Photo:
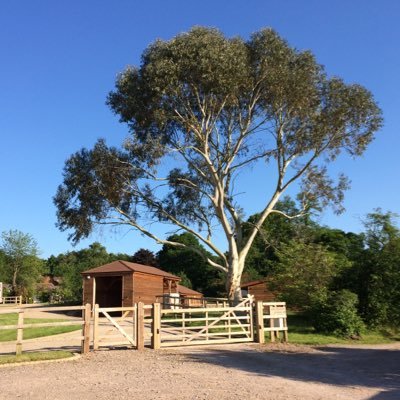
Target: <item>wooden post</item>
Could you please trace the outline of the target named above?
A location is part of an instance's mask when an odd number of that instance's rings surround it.
[[[134,340],[135,344],[137,343],[136,334],[137,334],[136,329],[137,320],[136,316],[137,312],[137,305],[133,304],[134,308],[133,312],[132,310],[132,316],[131,314],[132,320],[132,337]]]
[[[206,340],[209,340],[209,328],[208,311],[205,312],[206,324]]]
[[[161,346],[161,339],[160,335],[161,323],[161,312],[160,303],[155,303],[153,304],[152,315],[152,340],[151,344],[153,349],[159,349]]]
[[[99,329],[99,305],[97,304],[95,304],[93,312],[94,317],[93,318],[93,350],[98,350],[99,346],[99,339],[98,335]]]
[[[184,341],[186,341],[186,336],[185,338],[186,330],[185,313],[184,311],[181,315],[182,315],[182,335],[185,336],[181,339]]]
[[[18,321],[17,336],[16,351],[16,355],[21,355],[22,353],[23,330],[24,320],[24,310],[19,310],[18,313]]]
[[[136,342],[137,350],[143,350],[144,348],[144,310],[143,306],[144,306],[143,302],[139,302],[138,304],[137,302],[137,311],[136,326],[136,330],[137,334],[136,335]]]
[[[279,342],[280,340],[280,332],[279,327],[278,325],[278,330],[275,331],[276,337],[278,340]]]
[[[93,311],[96,303],[96,278],[94,277],[92,277],[92,292],[93,290],[92,297],[92,303]]]
[[[264,326],[264,321],[263,310],[264,310],[262,301],[257,301],[256,304],[256,324],[255,322],[256,338],[257,342],[261,344],[265,343]]]
[[[84,310],[83,311],[83,320],[82,333],[83,339],[81,345],[81,351],[83,354],[87,354],[90,350],[90,331],[91,309],[91,304],[87,303]]]
[[[274,319],[272,314],[271,316],[271,306],[270,309],[270,329],[271,327],[270,336],[270,340],[271,342],[275,342],[275,338],[274,323]]]
[[[287,318],[284,318],[283,321],[283,325],[285,329],[283,333],[284,337],[284,342],[288,342],[288,338],[287,323]]]

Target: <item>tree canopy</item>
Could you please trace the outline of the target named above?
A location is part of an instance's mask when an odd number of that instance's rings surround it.
[[[207,296],[216,296],[220,294],[221,288],[221,274],[210,266],[199,254],[194,252],[189,248],[179,248],[175,246],[164,244],[162,248],[157,255],[160,268],[181,277],[183,285],[187,286],[201,292]],[[179,242],[189,246],[198,248],[201,252],[206,252],[195,236],[189,233],[182,233],[184,234],[168,236],[167,240],[173,242]],[[208,257],[213,257],[210,253]]]
[[[1,235],[0,251],[2,254],[2,270],[0,273],[0,277],[6,281],[11,283],[11,290],[13,295],[21,295],[27,298],[31,297],[34,291],[35,287],[41,276],[42,268],[42,263],[38,256],[39,251],[36,240],[30,234],[24,233],[18,230],[3,231]]]
[[[343,174],[334,179],[328,173],[328,166],[343,152],[355,157],[362,154],[382,123],[381,112],[369,91],[358,84],[346,84],[341,78],[329,77],[310,51],[300,51],[293,48],[272,29],[263,29],[246,40],[239,37],[228,38],[216,29],[196,27],[167,41],[157,40],[144,51],[139,66],[129,67],[118,76],[115,90],[109,94],[107,102],[111,109],[129,129],[129,135],[121,148],[109,147],[102,139],[91,149],[83,149],[72,155],[65,164],[63,183],[59,186],[55,199],[58,212],[58,224],[61,230],[73,229],[70,238],[75,242],[89,235],[97,224],[127,224],[160,243],[189,248],[201,255],[208,263],[226,274],[228,296],[236,300],[241,299],[240,282],[247,255],[265,220],[274,213],[294,218],[275,207],[292,183],[298,186],[299,214],[331,204],[337,212],[342,211],[343,194],[349,183]],[[259,163],[265,170],[259,177],[260,184],[273,188],[247,234],[243,235],[244,205],[240,204],[238,194],[250,188],[235,186],[237,175]],[[194,235],[217,259],[195,247],[163,239],[155,234],[149,221],[158,221]],[[226,243],[221,246],[215,242],[215,232],[222,232]]]

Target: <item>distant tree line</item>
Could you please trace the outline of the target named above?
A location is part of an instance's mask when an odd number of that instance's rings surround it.
[[[400,327],[400,231],[396,224],[396,214],[378,209],[365,217],[363,233],[346,232],[320,225],[308,215],[293,219],[288,219],[276,213],[265,222],[259,232],[247,259],[243,282],[258,279],[266,279],[271,289],[291,307],[308,312],[318,329],[348,336],[360,334],[364,326],[372,327],[383,326]],[[105,247],[96,242],[84,249],[63,253],[44,260],[39,258],[37,244],[31,236],[18,231],[3,232],[0,250],[0,281],[6,282],[10,294],[22,295],[29,299],[46,301],[56,298],[64,302],[80,303],[82,299],[82,285],[81,272],[116,260],[124,260],[154,266],[181,277],[181,283],[208,296],[225,296],[225,275],[210,266],[200,254],[206,251],[195,236],[188,233],[174,234],[166,240],[186,244],[186,248],[179,248],[165,244],[157,254],[142,248],[132,255],[108,253]],[[284,214],[296,214],[296,203],[286,196],[278,205]],[[40,285],[43,275],[60,278],[58,286],[49,290]],[[251,227],[258,217],[254,215],[249,218],[243,227],[244,234],[251,231]],[[202,251],[198,253],[188,249],[198,247]],[[213,257],[218,262],[216,255],[208,254],[209,259]]]

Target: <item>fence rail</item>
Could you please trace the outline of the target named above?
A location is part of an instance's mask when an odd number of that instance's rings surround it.
[[[154,307],[153,320],[153,348],[219,343],[249,342],[254,340],[253,329],[252,304],[250,299],[246,299],[236,307],[223,307],[180,309],[161,309],[159,305]]]
[[[143,349],[146,341],[150,338],[150,344],[153,349],[166,347],[226,343],[251,342],[255,340],[259,343],[264,343],[267,332],[272,342],[278,339],[288,340],[286,304],[282,302],[254,302],[249,298],[236,306],[191,308],[162,309],[160,302],[149,305],[138,303],[131,307],[120,307],[104,308],[96,305],[92,311],[90,304],[82,306],[0,308],[0,314],[18,313],[18,323],[11,325],[0,325],[0,330],[16,330],[17,336],[15,351],[17,355],[22,353],[24,343],[28,343],[31,339],[24,339],[24,329],[80,325],[83,331],[75,338],[81,340],[81,351],[85,353],[89,352],[92,340],[94,349],[119,345],[129,345],[139,350]],[[82,313],[82,317],[76,320],[68,321],[33,323],[27,322],[26,319],[32,311],[52,312],[57,311],[77,311]],[[90,337],[91,321],[93,321],[93,338]],[[118,313],[117,317],[111,313]],[[58,339],[52,337],[51,341]]]
[[[5,297],[1,297],[0,300],[0,305],[21,305],[22,303],[22,296],[7,296]]]
[[[218,307],[229,307],[229,302],[227,298],[198,297],[192,296],[179,296],[179,297],[171,295],[161,295],[156,297],[156,302],[161,304],[163,309],[195,308]]]
[[[93,311],[93,349],[96,350],[100,347],[105,347],[123,345],[131,345],[137,347],[138,345],[138,323],[137,319],[139,314],[138,310],[144,307],[137,304],[131,307],[116,307],[108,308],[100,307],[96,304]],[[111,313],[118,313],[118,316],[111,316]],[[104,321],[99,320],[102,316]]]
[[[81,353],[88,353],[90,348],[90,329],[91,307],[89,303],[85,306],[46,307],[37,307],[5,309],[0,309],[0,314],[12,314],[17,313],[18,317],[17,324],[9,325],[0,325],[0,330],[16,330],[17,334],[17,338],[15,342],[16,348],[15,353],[18,355],[22,354],[23,348],[23,344],[33,340],[24,340],[24,329],[32,328],[55,327],[80,325],[82,327],[82,331],[80,335],[76,337],[77,340],[81,340]],[[43,312],[48,311],[82,311],[82,316],[81,320],[37,323],[25,323],[25,318],[35,311],[39,311]],[[53,341],[54,338],[50,339]]]
[[[270,341],[273,342],[277,339],[280,339],[280,333],[283,332],[283,339],[286,343],[288,340],[288,332],[287,321],[286,302],[256,302],[256,324],[257,338],[259,343],[265,343],[265,332],[269,332],[270,336]]]

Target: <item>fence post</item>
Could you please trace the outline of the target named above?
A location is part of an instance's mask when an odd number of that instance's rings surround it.
[[[160,349],[161,345],[160,331],[161,327],[161,310],[160,303],[155,303],[153,304],[152,313],[152,339],[151,344],[153,349]]]
[[[261,344],[265,343],[264,328],[263,306],[263,301],[257,301],[256,304],[256,338],[257,342]]]
[[[136,336],[136,340],[137,350],[143,350],[144,348],[144,310],[143,306],[144,306],[143,302],[139,302],[138,304],[137,302],[137,311],[136,328],[136,332],[137,332]]]
[[[97,304],[95,304],[93,312],[93,350],[98,350],[99,346],[98,338],[99,320],[99,305]]]
[[[83,311],[83,319],[82,334],[83,338],[81,346],[81,351],[83,354],[87,354],[89,352],[90,348],[90,330],[91,308],[91,304],[87,303]]]
[[[24,320],[24,310],[19,310],[18,313],[18,321],[17,334],[16,351],[16,355],[21,355],[22,353],[23,330]]]
[[[275,336],[274,315],[274,313],[275,315],[273,306],[270,306],[269,308],[270,320],[270,324],[269,322],[270,328],[270,340],[271,342],[275,342]]]
[[[286,318],[283,319],[283,325],[285,329],[283,333],[284,337],[284,342],[286,343],[288,342],[288,338],[287,323],[287,315]]]

